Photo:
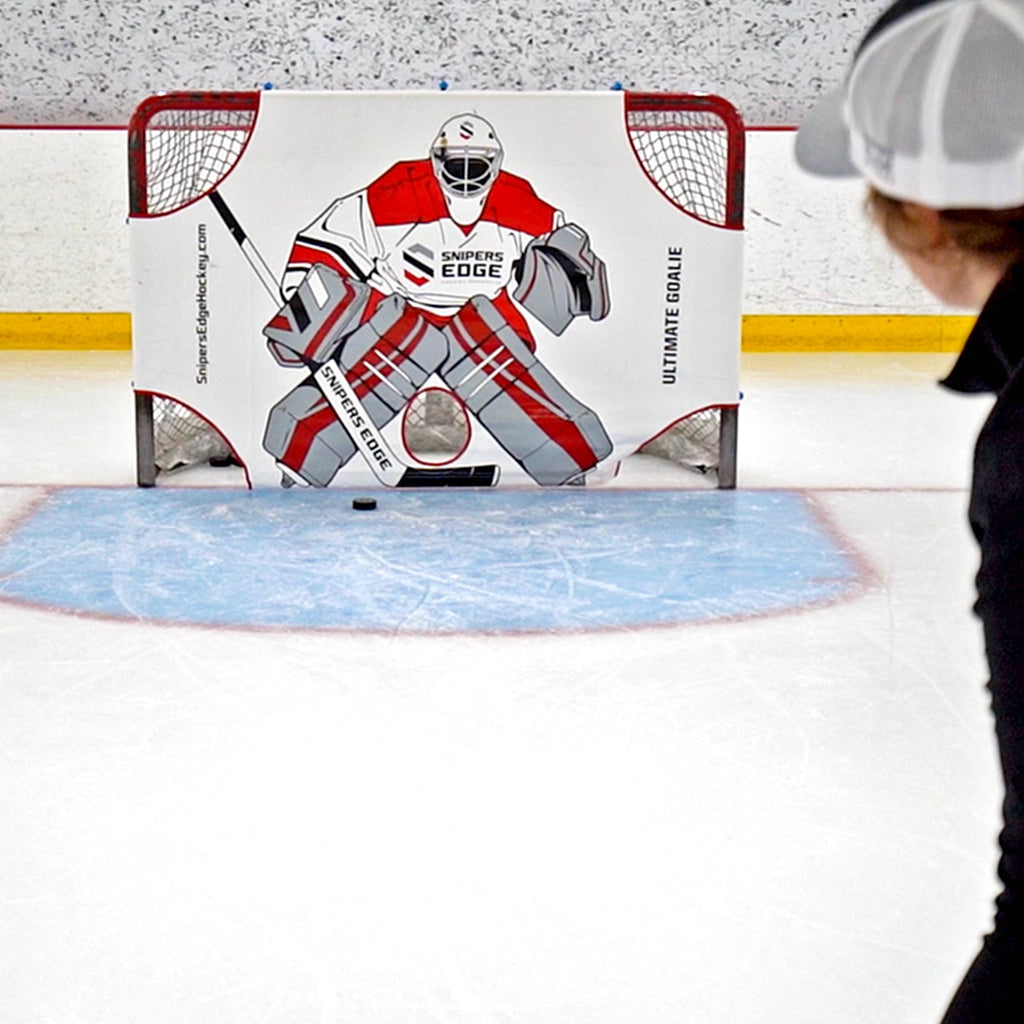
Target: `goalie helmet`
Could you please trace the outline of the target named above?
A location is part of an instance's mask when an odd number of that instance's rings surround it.
[[[479,217],[488,193],[498,175],[503,155],[503,148],[492,126],[485,119],[473,114],[461,114],[446,121],[441,127],[431,147],[430,155],[434,172],[444,194],[453,219],[464,225],[472,223]]]

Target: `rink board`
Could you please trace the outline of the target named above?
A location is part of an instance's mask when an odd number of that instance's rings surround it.
[[[283,272],[295,236],[335,199],[358,192],[398,162],[425,158],[440,125],[457,114],[474,112],[494,125],[504,149],[502,169],[528,181],[537,195],[587,232],[594,251],[607,265],[612,311],[601,321],[579,316],[557,337],[525,311],[542,362],[572,394],[597,414],[615,447],[587,482],[611,477],[619,461],[684,416],[702,408],[737,404],[741,305],[742,231],[715,226],[682,211],[659,191],[639,162],[627,135],[623,93],[466,94],[296,93],[269,92],[261,96],[255,127],[243,154],[217,188],[274,275]],[[251,485],[277,485],[282,477],[262,443],[269,410],[302,379],[304,371],[281,367],[269,354],[261,331],[278,310],[208,198],[200,198],[172,214],[131,218],[134,385],[137,391],[167,396],[198,412],[219,430],[244,465]],[[471,416],[469,445],[451,465],[496,463],[505,485],[533,482]],[[377,483],[358,454],[333,479],[336,486],[372,486]],[[388,441],[411,466],[421,465],[403,446],[400,415],[383,430]]]

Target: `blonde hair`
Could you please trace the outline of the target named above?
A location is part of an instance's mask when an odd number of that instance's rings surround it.
[[[989,264],[1007,266],[1024,261],[1024,207],[1006,209],[952,209],[938,211],[940,225],[948,240],[954,247]],[[896,249],[924,255],[938,244],[920,220],[910,215],[907,202],[889,197],[870,185],[865,205],[870,218],[882,231]]]

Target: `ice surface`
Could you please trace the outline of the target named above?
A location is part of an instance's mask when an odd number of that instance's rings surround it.
[[[352,511],[352,495],[343,491],[226,493],[220,490],[137,491],[71,488],[51,490],[0,546],[0,598],[89,614],[174,623],[269,628],[358,629],[397,633],[518,632],[667,625],[773,613],[849,597],[866,582],[853,547],[827,530],[804,493],[652,490],[399,491],[380,495],[375,513]]]
[[[991,919],[999,790],[978,628],[968,614],[976,557],[964,520],[971,435],[985,407],[937,391],[935,359],[758,359],[745,362],[739,493],[781,490],[853,546],[865,587],[846,601],[754,618],[669,627],[550,634],[434,636],[300,630],[269,632],[117,621],[0,602],[0,965],[0,1019],[6,1022],[255,1021],[278,1024],[863,1024],[864,1020],[934,1024]],[[130,401],[126,367],[66,355],[0,374],[0,533],[12,539],[68,492],[53,486],[131,484]],[[643,460],[615,481],[656,486],[657,470]],[[77,505],[84,542],[94,508]]]

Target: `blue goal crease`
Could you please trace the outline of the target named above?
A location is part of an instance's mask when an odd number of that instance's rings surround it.
[[[841,599],[856,591],[863,581],[856,558],[817,517],[803,494],[785,491],[391,491],[380,493],[376,511],[354,511],[348,492],[87,489],[59,488],[0,543],[0,597],[60,610],[138,620],[226,627],[331,629],[421,633],[562,631],[663,625],[773,614]]]

